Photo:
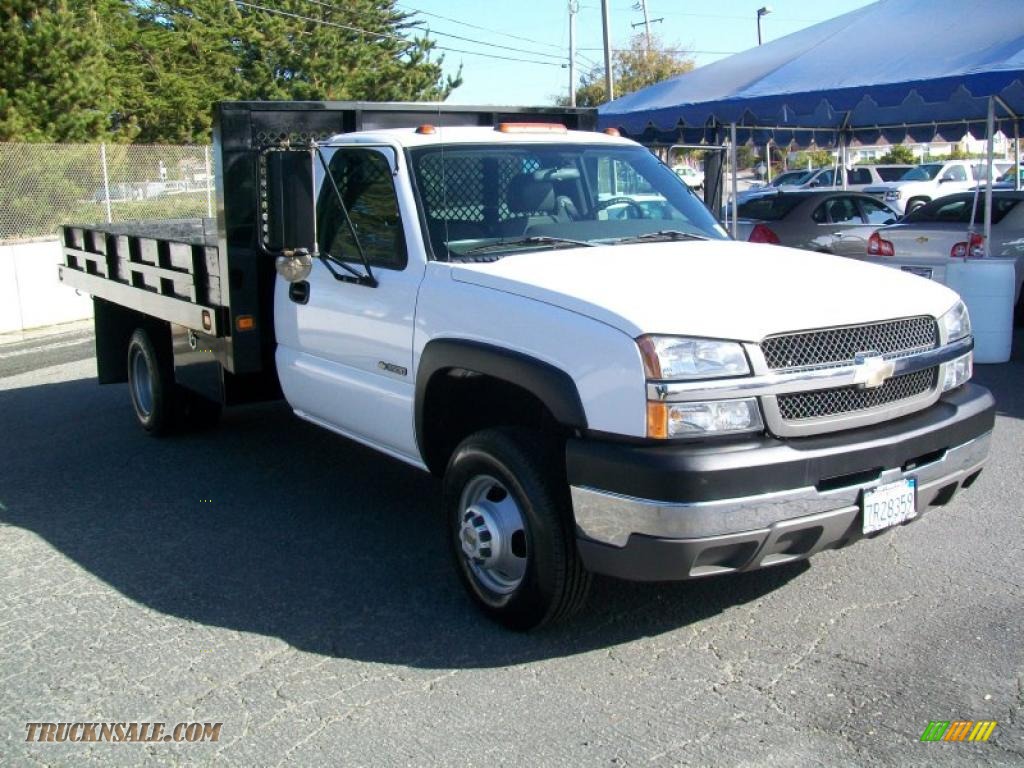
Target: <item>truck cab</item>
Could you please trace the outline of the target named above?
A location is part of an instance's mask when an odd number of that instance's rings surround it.
[[[66,228],[64,281],[96,295],[100,382],[126,381],[141,425],[155,434],[169,431],[180,412],[281,394],[297,416],[440,477],[453,562],[468,592],[486,614],[521,630],[569,616],[583,605],[593,572],[637,580],[687,579],[778,566],[911,522],[975,482],[985,461],[995,414],[991,394],[970,382],[973,340],[966,308],[954,293],[935,283],[860,262],[772,246],[733,242],[684,182],[645,148],[619,136],[565,126],[580,115],[471,115],[458,125],[444,114],[403,114],[406,125],[334,132],[263,130],[297,119],[292,111],[267,118],[263,104],[222,107],[217,138],[220,217],[184,244],[177,224],[140,224],[130,229]]]

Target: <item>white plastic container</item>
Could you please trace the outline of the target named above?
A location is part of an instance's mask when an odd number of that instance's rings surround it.
[[[975,341],[974,359],[976,363],[1003,363],[1008,361],[1011,355],[1015,290],[1015,259],[987,258],[963,261],[951,260],[946,267],[946,285],[958,292],[968,307]]]

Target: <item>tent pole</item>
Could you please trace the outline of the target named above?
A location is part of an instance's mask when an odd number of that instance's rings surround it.
[[[732,204],[731,234],[734,239],[737,235],[738,229],[737,225],[738,207],[737,174],[736,123],[730,123],[730,155],[729,159],[731,172]]]
[[[1015,139],[1014,144],[1015,159],[1014,174],[1014,189],[1018,191],[1021,189],[1020,146],[1019,119],[1014,121],[1014,135]]]
[[[987,184],[985,192],[985,210],[984,223],[985,253],[990,247],[992,211],[992,195],[994,179],[993,170],[994,140],[994,122],[995,100],[990,96],[988,103],[988,108],[986,125],[987,135],[987,165],[986,174]]]
[[[840,159],[841,167],[838,172],[842,175],[842,188],[844,191],[848,190],[848,175],[847,171],[848,155],[848,150],[845,136],[840,138]]]

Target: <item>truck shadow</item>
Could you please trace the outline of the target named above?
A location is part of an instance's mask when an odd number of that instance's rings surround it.
[[[586,610],[575,622],[528,635],[509,633],[479,615],[457,582],[444,539],[436,479],[295,419],[283,404],[264,405],[227,413],[221,429],[163,440],[149,439],[133,424],[123,386],[99,387],[90,379],[0,392],[3,481],[0,485],[0,521],[35,533],[65,557],[136,602],[166,614],[212,626],[278,637],[298,649],[326,655],[428,668],[490,667],[574,654],[676,629],[764,596],[804,570],[803,566],[684,584],[639,585],[599,579]]]
[[[998,414],[1020,419],[1024,417],[1024,328],[1018,328],[1015,335],[1011,358],[1008,363],[996,365],[975,365],[973,380],[989,388],[996,397]]]

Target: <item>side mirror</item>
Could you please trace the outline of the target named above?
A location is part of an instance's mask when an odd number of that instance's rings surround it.
[[[275,268],[278,274],[289,283],[304,281],[312,271],[312,256],[306,249],[300,248],[291,251],[287,251],[277,257],[275,261]]]
[[[260,245],[265,252],[274,256],[287,255],[297,251],[316,252],[316,209],[314,191],[314,170],[315,154],[307,148],[274,148],[261,150],[258,158],[259,170],[258,220],[260,224]]]

